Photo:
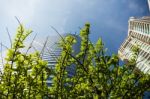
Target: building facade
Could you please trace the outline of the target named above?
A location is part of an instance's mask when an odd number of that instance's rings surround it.
[[[58,43],[61,39],[61,37],[59,36],[51,36],[47,37],[47,39],[42,39],[34,40],[32,43],[32,47],[30,44],[30,42],[25,42],[26,47],[22,50],[20,51],[25,52],[27,51],[25,50],[27,50],[29,46],[31,46],[30,51],[29,49],[29,53],[36,52],[34,51],[39,51],[41,54],[41,58],[46,61],[48,62],[48,68],[53,69],[54,69],[56,64],[57,64],[57,59],[61,54],[62,49],[59,47]],[[64,37],[68,35],[71,35],[75,37],[77,41],[77,43],[73,45],[73,47],[74,53],[72,54],[76,55],[80,50],[80,41],[81,41],[79,37],[79,36],[72,34],[65,34],[61,36]],[[75,67],[73,64],[72,66],[68,66],[67,70],[68,72],[68,76],[71,77],[74,75],[75,71]],[[3,72],[3,60],[4,62],[5,63],[4,59],[2,59],[1,59],[2,57],[0,57],[0,68],[0,73]],[[48,77],[47,81],[47,85],[49,86],[53,83],[52,81],[53,75],[50,75],[50,77]],[[3,58],[6,56],[6,51],[2,51],[4,52],[0,53],[0,56],[3,55],[1,56],[5,56]]]
[[[58,58],[61,54],[62,49],[60,48],[58,44],[61,39],[61,37],[57,36],[49,36],[46,41],[46,42],[43,41],[39,42],[35,41],[32,46],[34,48],[41,52],[41,58],[46,61],[48,62],[48,66],[50,69],[54,69],[56,64],[57,64],[57,60]],[[81,41],[79,37],[79,36],[72,34],[64,34],[66,35],[61,35],[64,37],[68,35],[71,35],[75,37],[77,41],[77,43],[73,45],[73,47],[74,53],[72,54],[77,54],[80,50],[80,41]],[[76,66],[72,65],[67,67],[68,75],[70,77],[72,77],[74,75],[75,71],[75,67]],[[50,86],[51,86],[53,82],[52,81],[53,75],[50,75],[50,77],[48,77],[47,81],[47,85]],[[45,42],[45,46],[44,44]]]
[[[143,72],[146,73],[150,74],[150,17],[148,16],[144,16],[146,17],[138,18],[130,17],[129,21],[127,22],[129,23],[128,28],[128,35],[127,37],[120,47],[118,51],[118,54],[121,59],[122,60],[124,61],[130,59],[132,57],[132,53],[131,50],[133,47],[138,45],[140,49],[139,54],[137,60],[137,62],[136,67]]]

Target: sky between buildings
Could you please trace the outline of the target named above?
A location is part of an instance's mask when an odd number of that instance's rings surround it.
[[[110,52],[117,53],[117,51],[119,47],[127,35],[128,25],[128,21],[129,17],[133,16],[138,17],[147,16],[149,15],[148,6],[147,0],[0,0],[0,42],[4,43],[4,44],[9,46],[9,41],[8,36],[6,31],[6,27],[8,28],[12,38],[14,37],[17,26],[18,26],[18,22],[16,21],[15,16],[17,16],[20,21],[28,28],[30,28],[34,31],[31,37],[37,33],[38,36],[37,39],[42,39],[49,35],[58,35],[49,27],[51,26],[55,27],[60,33],[79,33],[79,27],[83,27],[86,22],[90,22],[91,24],[91,32],[90,37],[93,42],[95,42],[101,36],[106,46],[109,50]]]

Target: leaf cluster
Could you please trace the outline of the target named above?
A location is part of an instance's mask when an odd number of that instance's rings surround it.
[[[80,31],[79,39],[80,37],[81,41],[80,41],[73,35],[69,35],[64,38],[60,41],[59,46],[62,50],[60,56],[57,60],[57,62],[52,74],[48,66],[47,62],[43,60],[40,53],[36,51],[33,53],[28,54],[29,47],[26,53],[24,53],[20,50],[25,47],[24,44],[25,39],[30,35],[32,31],[24,29],[23,25],[20,24],[17,30],[17,34],[15,38],[11,48],[8,50],[7,55],[5,59],[4,69],[1,75],[0,80],[0,99],[49,99],[93,99],[129,99],[133,99],[142,98],[144,92],[150,90],[150,76],[141,72],[137,72],[136,63],[137,65],[137,60],[139,48],[134,46],[132,55],[134,56],[130,59],[128,64],[122,65],[119,64],[119,59],[118,55],[112,54],[114,55],[107,55],[106,51],[107,51],[100,37],[94,45],[89,39],[90,31],[90,25],[88,22]],[[53,76],[53,84],[48,87],[46,83],[49,76]],[[79,53],[74,54],[76,53],[73,47],[76,43],[80,43],[80,49]]]

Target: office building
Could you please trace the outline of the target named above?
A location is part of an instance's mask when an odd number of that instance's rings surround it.
[[[44,44],[45,42],[42,40],[38,42],[37,40],[33,42],[35,43],[32,44],[32,47],[35,48],[31,50],[34,50],[35,49],[39,51],[42,51],[41,56],[42,59],[48,62],[48,66],[50,69],[54,69],[56,64],[57,64],[57,59],[60,55],[62,50],[58,45],[58,43],[61,39],[61,37],[59,36],[49,36],[46,41],[45,47]],[[74,53],[72,54],[77,54],[79,52],[80,48],[80,40],[79,36],[71,34],[66,34],[62,36],[64,37],[68,35],[71,35],[75,37],[77,39],[77,43],[73,45],[73,47]],[[68,67],[67,66],[68,76],[71,77],[74,75],[75,71],[75,67],[76,66],[72,65]],[[53,83],[52,81],[53,75],[52,75],[48,78],[47,83],[49,86]]]
[[[139,55],[138,55],[136,67],[141,71],[145,73],[146,73],[150,74],[150,18],[149,16],[145,16],[145,17],[138,18],[132,17],[131,16],[128,22],[129,23],[128,28],[128,35],[127,37],[120,47],[118,51],[118,54],[119,56],[123,61],[128,60],[132,57],[133,54],[132,53],[131,49],[135,46],[139,46],[140,52],[139,50]]]

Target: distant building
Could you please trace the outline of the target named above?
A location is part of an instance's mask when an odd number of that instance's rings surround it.
[[[50,69],[54,69],[56,64],[57,64],[57,59],[60,55],[62,50],[58,45],[58,42],[62,39],[58,36],[50,36],[47,38],[47,42],[44,48],[44,44],[43,40],[38,42],[36,40],[32,45],[32,47],[39,51],[43,50],[41,54],[41,58],[46,61],[48,62],[48,66]],[[68,35],[71,35],[75,37],[77,39],[77,43],[73,45],[74,55],[78,53],[80,50],[80,41],[81,41],[79,37],[79,36],[71,34],[66,34],[62,36],[64,37]],[[68,76],[71,77],[74,75],[75,71],[75,67],[76,66],[72,65],[68,67],[67,66]],[[47,80],[47,83],[49,87],[53,82],[52,81],[53,75],[51,75]]]
[[[29,49],[29,53],[31,53],[35,51],[35,50],[41,52],[41,58],[46,61],[48,62],[48,66],[50,69],[54,69],[56,64],[57,64],[57,59],[60,55],[62,50],[58,45],[58,42],[62,39],[58,36],[49,36],[47,39],[47,42],[44,47],[44,44],[46,40],[46,39],[43,39],[39,40],[41,39],[35,40],[32,44],[32,46],[30,50]],[[77,41],[77,43],[73,45],[73,47],[74,53],[72,54],[76,55],[80,50],[80,41],[81,41],[79,37],[79,36],[72,34],[64,34],[66,35],[61,35],[64,37],[68,35],[71,35],[75,37]],[[72,65],[68,67],[67,66],[68,76],[71,77],[74,75],[75,71],[75,67],[76,66]],[[52,80],[53,76],[52,74],[47,80],[47,84],[49,87],[52,83]],[[25,42],[26,47],[24,47],[26,48],[22,50],[22,52],[26,52],[27,48],[31,45],[30,44],[29,42]],[[2,73],[3,69],[3,66],[1,56],[0,58],[0,70]],[[6,55],[6,51],[2,51],[4,52],[0,53],[0,55],[2,54],[4,56],[3,59]]]
[[[144,16],[146,17],[138,18],[131,17],[128,22],[129,23],[128,30],[128,35],[127,37],[120,47],[118,51],[118,54],[121,59],[125,61],[126,60],[130,59],[131,55],[132,57],[131,50],[134,45],[139,45],[140,47],[140,51],[138,56],[137,63],[136,67],[143,72],[146,73],[150,74],[150,17],[148,16]]]

